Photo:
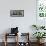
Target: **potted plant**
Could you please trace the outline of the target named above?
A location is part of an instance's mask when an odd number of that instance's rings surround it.
[[[45,32],[36,32],[33,34],[37,39],[38,43],[42,43],[39,41],[43,38],[46,38],[43,36],[46,36],[45,34],[46,34]]]
[[[31,26],[37,30],[39,30],[39,29],[37,25],[33,25]]]
[[[40,29],[45,29],[45,26],[41,26]]]
[[[33,25],[31,26],[37,30],[41,29],[45,29],[45,26],[41,26]]]

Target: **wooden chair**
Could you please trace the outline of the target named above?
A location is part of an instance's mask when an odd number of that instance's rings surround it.
[[[8,44],[7,40],[8,36],[7,38],[8,35],[9,37],[12,36],[17,36],[17,38],[16,45],[14,46],[18,46],[18,33],[16,34],[5,33],[5,42],[4,40],[5,46],[9,45]],[[15,37],[15,39],[16,39],[16,38]]]

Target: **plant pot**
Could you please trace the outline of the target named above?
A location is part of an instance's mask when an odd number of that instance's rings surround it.
[[[44,43],[44,40],[46,39],[40,39],[40,43]]]
[[[40,39],[37,39],[37,43],[40,43]]]
[[[43,43],[45,39],[39,39],[36,41],[40,44]]]

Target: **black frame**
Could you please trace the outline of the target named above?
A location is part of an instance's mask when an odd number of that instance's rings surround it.
[[[10,10],[10,16],[13,17],[24,17],[24,10]]]

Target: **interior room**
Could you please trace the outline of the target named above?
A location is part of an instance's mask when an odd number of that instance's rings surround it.
[[[0,0],[0,46],[46,46],[46,0]]]

